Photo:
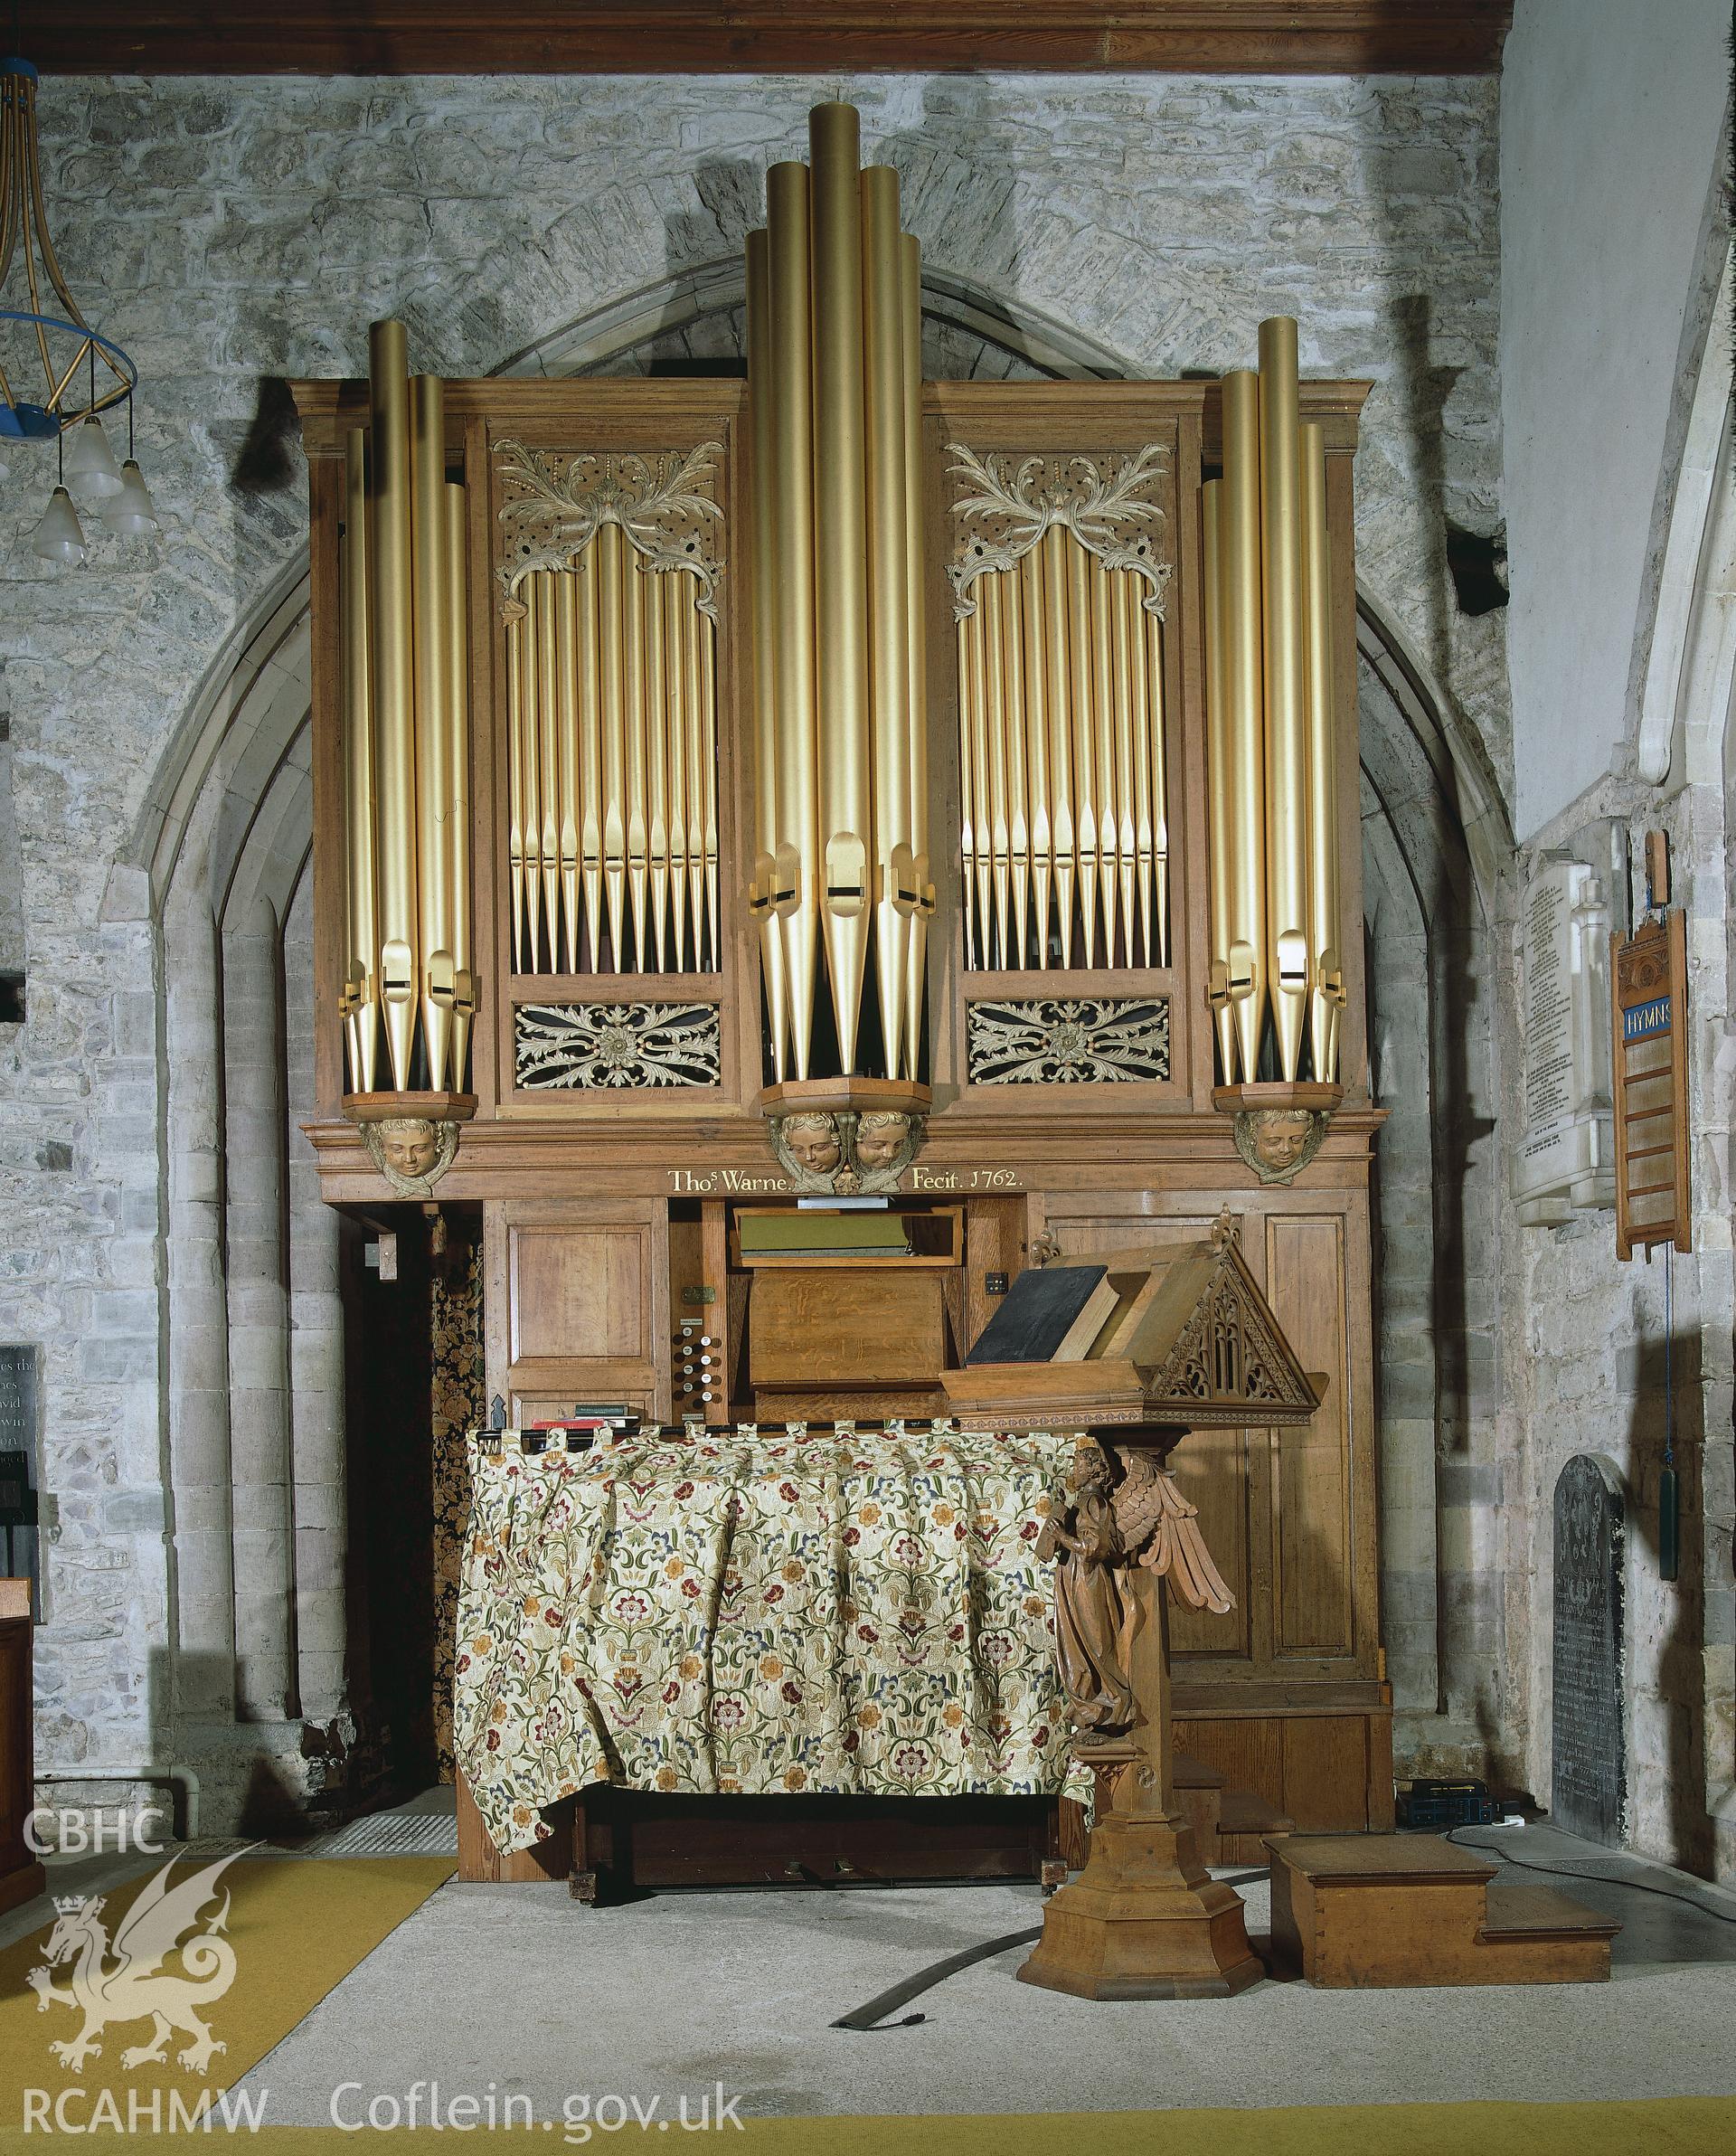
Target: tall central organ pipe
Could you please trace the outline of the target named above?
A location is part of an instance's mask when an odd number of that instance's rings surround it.
[[[1229,1084],[1257,1083],[1269,1017],[1276,1076],[1288,1083],[1301,1078],[1306,1057],[1316,1082],[1337,1083],[1343,985],[1337,815],[1338,742],[1322,429],[1299,422],[1296,322],[1280,317],[1260,326],[1260,371],[1232,370],[1222,378],[1223,477],[1204,486],[1202,526],[1204,574],[1210,830],[1211,958],[1208,986],[1223,1079]]]
[[[855,1073],[862,1056],[862,1006],[872,949],[883,1068],[862,1074],[913,1077],[920,1045],[927,923],[934,903],[928,861],[918,438],[920,392],[916,242],[900,232],[897,176],[889,167],[859,168],[859,118],[853,107],[827,103],[810,114],[810,165],[779,163],[768,175],[768,227],[748,239],[750,403],[753,449],[755,727],[758,814],[750,907],[760,927],[774,1069],[778,1080],[810,1076],[819,961],[823,953],[843,1073]]]
[[[469,910],[467,648],[463,487],[447,480],[443,383],[432,376],[408,377],[404,327],[391,321],[374,324],[370,334],[371,427],[346,435],[344,530],[339,560],[345,814],[345,962],[342,1000],[351,1092],[378,1090],[382,1031],[391,1091],[463,1091],[475,999]]]

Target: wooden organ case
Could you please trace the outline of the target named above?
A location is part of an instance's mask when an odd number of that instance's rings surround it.
[[[1391,1707],[1380,1645],[1370,1181],[1375,1133],[1363,1042],[1351,474],[1363,383],[1294,381],[1294,325],[1267,325],[1259,372],[1212,382],[913,383],[913,241],[898,267],[908,439],[876,438],[873,286],[864,329],[868,505],[816,482],[800,511],[790,455],[771,455],[779,326],[778,173],[772,173],[772,259],[750,257],[750,385],[733,380],[468,380],[404,389],[401,345],[376,331],[373,381],[297,383],[313,504],[317,1116],[309,1128],[328,1202],[373,1215],[392,1201],[481,1201],[488,1386],[516,1425],[606,1401],[664,1422],[945,1414],[939,1369],[958,1364],[1024,1264],[1197,1241],[1229,1207],[1247,1263],[1325,1395],[1307,1425],[1201,1433],[1176,1467],[1236,1607],[1175,1614],[1178,1744],[1307,1830],[1391,1825]],[[827,534],[865,532],[870,640],[895,560],[876,561],[875,456],[904,460],[906,749],[887,757],[874,711],[838,752]],[[909,1248],[842,1262],[778,1225],[877,1191]],[[826,438],[824,265],[814,276],[813,383],[793,424]],[[1313,944],[1300,958],[1279,885],[1313,876]],[[1278,719],[1287,670],[1313,677],[1314,730]],[[1310,1046],[1285,1043],[1282,1013],[1314,996]],[[821,703],[794,743],[778,685]],[[849,783],[874,788],[883,822],[864,836]],[[816,128],[813,227],[824,236],[826,141]],[[416,898],[391,893],[390,849],[409,856]],[[817,654],[794,651],[796,607],[816,623]],[[885,237],[863,187],[863,259]],[[861,675],[882,694],[881,647]],[[1301,625],[1273,596],[1288,576]]]

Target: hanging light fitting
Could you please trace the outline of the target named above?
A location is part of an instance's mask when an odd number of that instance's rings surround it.
[[[73,299],[49,233],[42,191],[36,118],[37,71],[29,61],[14,56],[0,59],[0,303],[1,319],[0,376],[0,440],[61,441],[61,479],[38,532],[35,550],[57,560],[82,561],[84,549],[66,481],[102,508],[111,528],[124,533],[153,529],[156,519],[132,454],[132,400],[138,378],[137,365],[122,348],[90,326]],[[127,405],[129,455],[125,469],[117,463],[99,414],[124,401]]]

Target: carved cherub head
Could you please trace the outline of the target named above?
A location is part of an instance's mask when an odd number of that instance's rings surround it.
[[[892,1111],[863,1112],[858,1119],[854,1149],[857,1167],[866,1177],[892,1166],[910,1144],[912,1118],[906,1113]]]
[[[399,1196],[426,1198],[451,1164],[458,1149],[460,1127],[454,1121],[435,1121],[426,1118],[399,1117],[362,1125],[363,1140],[375,1167]]]
[[[1314,1158],[1324,1140],[1329,1118],[1323,1112],[1303,1109],[1264,1109],[1237,1112],[1233,1132],[1239,1154],[1264,1184],[1288,1184]]]
[[[836,1117],[824,1112],[801,1112],[782,1119],[781,1136],[789,1152],[807,1173],[819,1177],[829,1177],[838,1169],[843,1157],[843,1145]]]

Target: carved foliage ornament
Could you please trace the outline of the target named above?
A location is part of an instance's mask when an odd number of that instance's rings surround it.
[[[1237,1111],[1233,1125],[1234,1141],[1241,1157],[1264,1185],[1288,1185],[1311,1162],[1322,1147],[1329,1123],[1329,1114],[1321,1111],[1276,1108]]]
[[[715,1004],[652,1002],[648,1003],[522,1004],[514,1011],[514,1081],[519,1088],[602,1092],[623,1088],[712,1087],[721,1083],[721,1017]]]
[[[1165,998],[1090,998],[974,1002],[967,1010],[967,1065],[972,1084],[1104,1083],[1165,1080],[1170,1076],[1169,1008]]]
[[[920,1148],[927,1130],[924,1118],[900,1111],[804,1111],[770,1118],[769,1133],[773,1153],[798,1192],[812,1195],[867,1195],[894,1190]]]
[[[969,587],[987,572],[1011,569],[1040,543],[1047,530],[1060,525],[1109,570],[1129,570],[1147,586],[1140,601],[1145,610],[1162,619],[1173,565],[1160,549],[1167,513],[1148,493],[1168,474],[1168,448],[1154,443],[1130,454],[1024,455],[975,451],[957,441],[948,445],[951,476],[962,484],[951,512],[960,522],[961,537],[948,573],[955,593],[954,618],[963,619],[976,610]]]
[[[457,1121],[397,1116],[361,1125],[363,1142],[373,1165],[397,1196],[405,1198],[426,1198],[451,1165],[458,1148],[460,1127]]]
[[[653,571],[688,570],[699,582],[698,609],[716,621],[716,591],[725,569],[720,541],[723,512],[712,495],[712,460],[723,454],[721,442],[706,441],[688,450],[647,454],[547,451],[505,438],[495,443],[496,467],[505,499],[500,512],[504,557],[498,571],[509,619],[514,617],[516,587],[533,570],[567,570],[581,555],[604,523],[615,523]]]

